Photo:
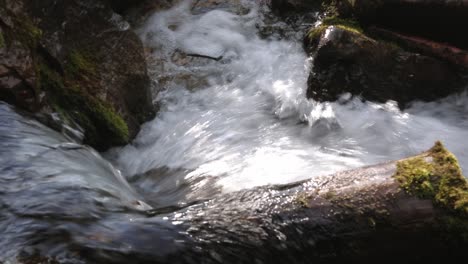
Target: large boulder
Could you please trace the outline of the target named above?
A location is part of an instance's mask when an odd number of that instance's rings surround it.
[[[106,149],[112,146],[125,144],[136,135],[141,124],[154,116],[151,92],[151,82],[147,72],[143,46],[136,34],[130,30],[129,24],[113,11],[106,1],[76,0],[58,0],[28,1],[0,0],[0,34],[2,40],[0,44],[0,98],[12,104],[34,112],[57,112],[64,122],[78,124],[84,131],[84,142],[100,150]]]
[[[361,30],[348,25],[322,25],[310,31],[305,40],[306,48],[313,58],[313,68],[308,81],[307,97],[320,101],[333,101],[337,99],[344,93],[350,93],[371,101],[384,102],[388,100],[396,100],[402,108],[414,100],[431,101],[448,95],[462,88],[464,81],[457,69],[443,61],[416,53],[405,51],[395,44],[371,38],[363,34]]]

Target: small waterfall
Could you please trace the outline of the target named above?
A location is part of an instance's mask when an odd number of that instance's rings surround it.
[[[126,253],[163,255],[176,249],[182,241],[188,241],[187,234],[178,230],[177,223],[168,221],[164,214],[219,194],[270,184],[283,184],[338,171],[400,158],[426,150],[437,140],[441,140],[458,156],[464,169],[468,169],[468,154],[464,142],[468,135],[468,93],[463,93],[430,103],[415,102],[408,110],[400,111],[394,102],[379,104],[366,102],[344,95],[338,103],[319,103],[305,98],[306,83],[310,69],[310,60],[304,52],[299,33],[288,34],[285,39],[276,35],[267,38],[258,32],[265,26],[273,26],[284,31],[290,30],[286,24],[265,25],[266,5],[259,6],[253,1],[240,1],[240,7],[215,10],[191,10],[189,1],[184,1],[171,9],[155,13],[138,32],[151,53],[148,59],[153,79],[165,89],[157,99],[161,109],[156,119],[144,125],[133,144],[111,150],[103,155],[60,134],[17,112],[8,105],[0,103],[0,213],[0,259],[13,264],[20,253],[52,255],[65,263],[83,263],[70,247],[101,253],[108,249]]]
[[[433,142],[440,139],[459,157],[466,168],[468,154],[459,143],[467,136],[466,106],[467,94],[456,95],[434,103],[416,103],[408,110],[401,112],[393,101],[383,104],[363,102],[357,98],[349,100],[349,96],[343,94],[343,100],[335,103],[318,103],[305,98],[306,82],[310,69],[310,62],[301,47],[301,39],[292,37],[285,39],[271,38],[263,39],[259,37],[258,30],[264,23],[264,7],[248,6],[251,12],[238,14],[222,10],[193,14],[187,1],[169,10],[154,14],[139,31],[145,45],[153,49],[153,78],[167,89],[159,97],[162,108],[157,118],[145,126],[133,144],[112,152],[115,162],[130,179],[136,174],[140,181],[142,173],[163,168],[186,172],[177,178],[179,183],[196,182],[191,192],[203,193],[203,188],[208,188],[211,194],[214,183],[223,191],[232,191],[261,185],[287,183],[318,175],[399,158],[415,154],[432,146]],[[219,59],[193,58],[186,54],[196,54]]]

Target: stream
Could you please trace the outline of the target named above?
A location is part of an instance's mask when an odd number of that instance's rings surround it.
[[[400,111],[395,102],[379,104],[344,95],[339,102],[321,103],[305,99],[307,77],[310,71],[310,60],[303,50],[300,36],[292,34],[285,39],[277,36],[261,37],[258,30],[265,26],[266,7],[246,1],[239,13],[224,7],[217,10],[191,10],[188,0],[171,9],[155,13],[137,31],[147,48],[152,50],[149,60],[152,79],[165,88],[154,100],[161,106],[157,117],[144,125],[136,139],[129,145],[100,153],[44,126],[7,105],[0,103],[0,217],[0,258],[8,263],[16,263],[17,256],[41,254],[54,256],[63,263],[86,263],[74,254],[74,248],[96,251],[110,249],[137,254],[145,254],[155,249],[148,244],[157,243],[161,255],[174,251],[186,236],[183,231],[176,232],[180,237],[165,234],[177,228],[177,224],[155,215],[168,213],[222,194],[270,184],[286,184],[334,172],[411,156],[429,148],[440,139],[458,158],[464,170],[468,170],[468,152],[464,143],[468,135],[468,96],[466,92],[431,103],[415,102],[406,111]],[[146,241],[137,237],[142,233],[155,235],[158,239]]]

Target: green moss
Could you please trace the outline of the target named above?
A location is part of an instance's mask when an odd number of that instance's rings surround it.
[[[94,76],[96,73],[96,65],[93,61],[91,56],[86,52],[75,50],[74,50],[69,54],[68,59],[68,61],[66,67],[67,73],[71,74],[72,76],[76,76],[84,74],[90,76],[90,75]]]
[[[435,190],[431,180],[434,168],[433,164],[427,162],[421,157],[416,158],[404,161],[398,163],[397,168],[398,168],[398,172],[396,177],[400,183],[402,188],[409,193],[413,195],[416,195],[421,198],[433,198]]]
[[[16,17],[14,23],[15,21],[15,25],[14,32],[18,37],[19,40],[25,45],[34,49],[40,39],[42,38],[42,34],[43,34],[42,30],[35,26],[35,24],[28,17],[24,16],[22,17]]]
[[[96,98],[89,95],[77,86],[69,85],[66,86],[62,76],[43,64],[39,64],[40,87],[47,92],[54,108],[78,123],[85,131],[85,143],[97,148],[99,150],[103,150],[111,146],[128,143],[129,137],[128,128],[122,117],[117,114],[111,105]]]
[[[322,20],[322,24],[309,30],[306,36],[307,37],[308,45],[313,46],[317,45],[319,43],[320,39],[325,31],[329,26],[333,26],[349,31],[359,34],[363,34],[363,30],[357,21],[350,19],[344,19],[336,17],[327,17]]]
[[[294,201],[295,203],[304,208],[308,208],[309,206],[310,195],[306,193],[299,193],[296,197]]]
[[[468,183],[466,179],[462,174],[461,169],[454,155],[443,146],[441,142],[437,142],[433,148],[428,152],[428,156],[422,156],[402,161],[397,164],[397,169],[395,177],[399,182],[402,188],[411,195],[415,195],[422,198],[432,199],[436,205],[457,213],[458,215],[462,215],[468,217]]]
[[[336,26],[343,29],[357,33],[363,33],[363,30],[359,23],[355,20],[351,19],[345,19],[334,16],[335,17],[329,17],[325,18],[322,20],[322,24],[326,26]]]
[[[0,30],[0,48],[1,48],[5,47],[6,43],[5,45],[5,40],[2,32]]]
[[[328,27],[329,26],[324,25],[320,25],[314,28],[311,28],[307,34],[307,38],[309,43],[313,45],[315,45],[319,42],[321,37],[325,31]]]

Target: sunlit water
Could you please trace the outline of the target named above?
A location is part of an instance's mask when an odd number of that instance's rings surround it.
[[[294,34],[287,40],[275,38],[264,39],[258,38],[258,29],[263,26],[261,9],[246,0],[246,12],[232,13],[221,10],[192,14],[187,1],[172,9],[154,14],[138,32],[147,47],[153,49],[150,68],[152,76],[165,90],[156,98],[162,107],[156,119],[144,125],[136,140],[130,145],[112,150],[105,154],[112,164],[88,147],[80,145],[32,120],[17,113],[7,105],[0,103],[0,234],[0,260],[13,261],[21,250],[32,254],[36,250],[57,256],[66,263],[81,263],[73,252],[64,250],[66,244],[137,252],[154,251],[150,244],[162,245],[157,253],[165,254],[178,239],[164,234],[173,225],[158,218],[146,218],[144,211],[176,205],[212,197],[217,194],[268,184],[288,183],[337,171],[404,157],[426,150],[437,140],[441,140],[456,154],[464,168],[468,169],[468,155],[464,142],[468,135],[468,96],[465,92],[433,103],[416,103],[404,112],[399,111],[394,103],[376,104],[343,97],[342,103],[317,103],[305,98],[306,81],[310,70],[310,62]],[[204,58],[188,58],[181,55],[185,53],[220,58],[216,61]],[[148,234],[153,243],[144,242],[138,232]]]
[[[167,89],[158,97],[163,106],[157,118],[145,126],[134,143],[118,151],[116,163],[127,176],[137,175],[159,167],[180,168],[188,170],[185,181],[201,178],[216,177],[216,183],[226,192],[260,185],[286,183],[336,171],[408,156],[430,148],[436,140],[442,140],[457,155],[465,166],[468,156],[464,146],[464,140],[468,135],[466,115],[466,94],[449,98],[437,103],[418,104],[404,112],[400,112],[393,101],[386,104],[362,103],[358,98],[344,103],[318,103],[305,99],[306,81],[310,70],[309,61],[298,40],[266,40],[258,38],[257,29],[262,17],[254,7],[249,14],[239,15],[219,10],[191,16],[188,5],[183,4],[171,10],[154,14],[139,32],[147,47],[154,47],[154,56],[166,58],[153,77],[157,79],[162,75],[173,75],[174,82],[165,83]],[[219,61],[201,59],[187,66],[179,66],[171,55],[174,51],[224,58]],[[177,82],[177,74],[186,73],[208,77],[205,84],[191,90]]]

